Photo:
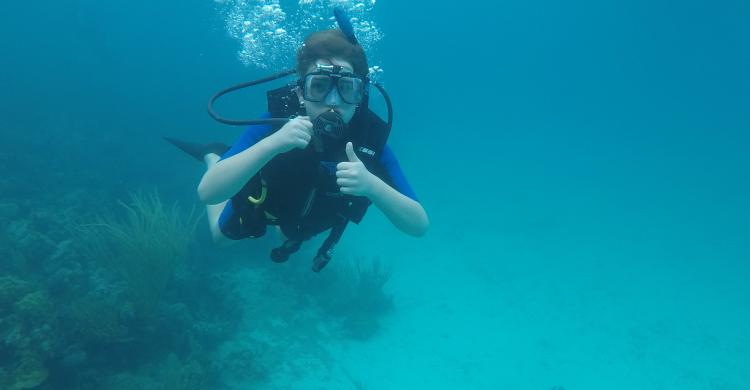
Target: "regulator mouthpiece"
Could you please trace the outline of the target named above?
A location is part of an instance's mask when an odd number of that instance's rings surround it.
[[[327,150],[329,150],[337,144],[344,138],[344,134],[346,129],[346,125],[341,115],[333,110],[330,110],[318,116],[313,123],[314,136],[315,140],[314,145],[317,152],[321,153]]]

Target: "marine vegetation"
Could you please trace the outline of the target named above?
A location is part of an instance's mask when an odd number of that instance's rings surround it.
[[[337,320],[344,335],[348,337],[360,340],[368,339],[374,336],[380,328],[380,319],[394,309],[393,297],[387,290],[386,286],[392,275],[392,270],[390,266],[377,258],[371,259],[355,258],[336,263],[327,274],[323,275],[309,292],[316,300],[325,312]]]
[[[312,273],[304,262],[283,266],[267,261],[265,249],[257,247],[257,242],[237,246],[232,253],[202,242],[195,233],[198,214],[165,204],[155,193],[131,195],[125,202],[105,201],[95,207],[74,197],[50,203],[12,209],[0,215],[0,254],[6,261],[0,264],[0,389],[100,389],[185,390],[260,387],[309,370],[310,361],[325,367],[334,363],[326,345],[337,339],[365,340],[375,336],[381,327],[381,319],[394,308],[392,295],[386,289],[392,270],[379,260],[342,258],[320,274]]]
[[[199,270],[200,264],[191,260],[189,252],[198,215],[192,212],[184,213],[177,206],[165,207],[156,194],[136,194],[104,217],[93,217],[52,211],[41,208],[29,216],[15,212],[12,222],[2,224],[0,230],[0,253],[20,260],[5,264],[4,273],[0,278],[0,389],[54,389],[67,388],[90,389],[177,389],[182,390],[216,388],[217,377],[213,354],[219,343],[233,335],[237,309],[224,285],[211,282],[211,278]],[[41,239],[46,248],[42,251],[31,249],[32,243]],[[203,286],[200,294],[195,293],[195,286]]]
[[[192,210],[186,217],[179,212],[177,205],[166,208],[156,194],[136,194],[131,196],[130,204],[120,203],[125,211],[125,217],[122,221],[108,215],[94,224],[83,226],[82,230],[87,249],[86,254],[89,258],[99,262],[124,284],[124,291],[135,316],[145,318],[154,315],[170,280],[184,260],[195,229],[197,218]]]

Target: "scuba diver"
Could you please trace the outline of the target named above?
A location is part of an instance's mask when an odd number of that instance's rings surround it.
[[[333,250],[349,222],[360,223],[370,203],[381,210],[395,227],[412,236],[423,236],[430,225],[428,217],[400,168],[393,151],[387,145],[392,119],[392,108],[387,94],[381,86],[368,78],[369,69],[365,52],[356,39],[351,25],[341,9],[335,9],[335,16],[340,28],[316,32],[308,36],[297,52],[296,69],[284,71],[266,78],[228,88],[214,95],[209,103],[209,113],[220,122],[234,125],[251,124],[231,147],[217,143],[202,145],[166,138],[169,142],[206,164],[207,168],[197,189],[201,201],[206,203],[210,229],[215,242],[260,237],[274,224],[285,238],[283,245],[271,251],[271,260],[284,262],[306,241],[325,231],[331,231],[313,260],[312,271],[319,272],[331,259]],[[232,91],[294,74],[300,77],[296,82],[268,92],[268,111],[263,118],[252,120],[230,120],[219,117],[211,107],[217,98]],[[367,107],[372,84],[382,93],[388,107],[388,122],[383,121]]]

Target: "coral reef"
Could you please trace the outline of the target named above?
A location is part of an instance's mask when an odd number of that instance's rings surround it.
[[[52,305],[45,291],[34,291],[26,295],[14,304],[15,310],[22,319],[28,322],[36,322],[34,323],[44,322],[50,315]]]
[[[7,223],[0,230],[0,255],[6,257],[0,282],[0,389],[113,388],[135,388],[122,383],[138,383],[140,388],[165,389],[195,389],[216,388],[216,366],[210,363],[217,344],[231,335],[234,328],[232,321],[238,311],[222,284],[211,283],[209,275],[189,269],[198,265],[188,262],[188,248],[197,219],[196,213],[182,213],[177,206],[164,207],[157,195],[133,195],[127,205],[122,203],[122,219],[111,215],[88,220],[67,211],[53,213],[40,208],[30,216]],[[208,285],[205,296],[194,288],[200,285]],[[17,215],[18,209],[5,208],[3,213]],[[33,248],[36,242],[43,249]]]
[[[22,354],[19,358],[15,367],[8,373],[4,377],[0,377],[0,383],[3,389],[15,390],[28,389],[34,388],[45,382],[49,376],[49,372],[39,357],[31,354]]]
[[[31,290],[31,284],[13,276],[0,276],[0,315],[8,311],[18,300]]]
[[[7,361],[0,370],[0,388],[7,389],[28,389],[33,388],[44,382],[49,375],[49,371],[44,361],[58,344],[58,340],[53,331],[55,320],[52,309],[52,304],[46,292],[37,289],[30,283],[13,276],[2,276],[0,280],[0,333],[2,340],[0,347],[0,362]]]
[[[175,205],[168,209],[163,206],[158,196],[137,194],[131,197],[131,204],[121,203],[127,213],[124,222],[111,217],[101,219],[98,223],[82,228],[88,246],[87,257],[100,262],[124,282],[127,294],[137,316],[146,318],[154,315],[170,280],[174,275],[180,263],[184,261],[197,219],[192,211],[186,218]]]
[[[128,330],[123,323],[121,315],[121,309],[118,304],[104,297],[100,297],[89,295],[71,302],[64,315],[67,320],[67,330],[72,338],[83,344],[109,344],[128,341]]]
[[[42,204],[0,200],[0,255],[5,259],[0,268],[0,389],[105,389],[180,390],[261,387],[278,379],[326,369],[333,361],[326,346],[333,340],[349,338],[364,340],[378,333],[381,318],[393,309],[393,298],[386,290],[391,270],[377,259],[346,262],[344,256],[320,275],[311,273],[305,263],[281,265],[268,262],[254,245],[232,252],[218,252],[215,247],[196,248],[193,234],[198,216],[192,212],[183,212],[176,206],[165,206],[156,194],[130,196],[129,202],[80,206],[75,196],[59,198],[58,203]],[[265,261],[249,265],[247,258],[261,258]],[[222,253],[222,262],[210,257]]]
[[[380,327],[380,318],[394,308],[393,297],[386,290],[386,285],[391,278],[392,270],[380,260],[376,258],[371,260],[360,259],[342,262],[331,269],[331,274],[321,279],[311,293],[325,311],[339,320],[345,335],[352,338],[362,340],[372,337]]]

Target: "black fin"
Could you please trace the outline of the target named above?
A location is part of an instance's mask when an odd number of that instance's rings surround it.
[[[214,153],[221,156],[230,148],[227,145],[220,143],[200,144],[183,141],[168,137],[162,137],[167,141],[186,153],[193,157],[197,160],[202,162],[205,155],[210,153]]]

